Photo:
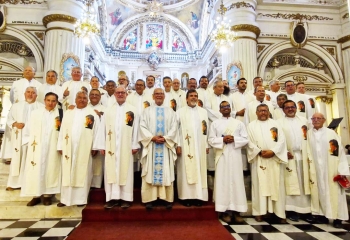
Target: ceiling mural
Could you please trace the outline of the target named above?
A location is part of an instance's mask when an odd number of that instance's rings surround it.
[[[121,4],[120,4],[113,0],[106,0],[107,19],[107,23],[109,32],[109,36],[111,36],[114,30],[126,19],[133,15],[137,14],[137,12],[131,8],[129,8]]]
[[[203,9],[203,4],[207,4],[206,3],[205,1],[200,1],[190,6],[185,8],[184,10],[172,13],[171,14],[177,18],[187,26],[191,31],[194,35],[198,43],[199,39],[201,22],[201,18]]]

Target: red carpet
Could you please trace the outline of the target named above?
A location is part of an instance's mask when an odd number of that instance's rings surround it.
[[[94,239],[143,240],[213,240],[230,240],[234,239],[230,233],[224,228],[218,220],[213,203],[209,203],[200,207],[185,207],[180,204],[175,202],[172,210],[167,210],[162,206],[156,206],[152,211],[147,211],[141,201],[140,190],[134,190],[134,203],[129,209],[124,210],[119,207],[107,210],[103,206],[105,202],[105,194],[103,189],[90,190],[89,203],[83,211],[82,222],[68,237],[69,240]]]
[[[206,220],[202,221],[198,220],[199,221],[135,221],[113,222],[85,222],[79,225],[68,238],[70,240],[85,240],[89,239],[94,240],[94,239],[103,240],[111,239],[126,240],[205,240],[232,240],[234,239],[230,233],[224,228],[218,220]]]

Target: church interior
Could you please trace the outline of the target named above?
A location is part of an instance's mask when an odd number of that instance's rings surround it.
[[[211,87],[216,80],[227,80],[230,88],[234,90],[238,79],[244,77],[248,82],[248,90],[253,89],[253,77],[262,76],[264,86],[268,90],[270,81],[278,79],[284,92],[284,82],[291,80],[304,83],[308,94],[315,98],[318,110],[326,116],[327,124],[335,118],[343,118],[337,130],[344,145],[350,143],[349,121],[350,65],[350,29],[349,16],[350,2],[343,0],[148,0],[0,0],[0,132],[4,132],[7,116],[11,107],[10,90],[13,82],[20,79],[26,66],[35,67],[35,79],[44,83],[47,70],[54,69],[58,74],[58,85],[71,79],[70,72],[72,67],[79,66],[83,69],[83,81],[90,81],[92,76],[98,76],[101,87],[109,80],[117,81],[119,75],[126,74],[129,78],[129,88],[134,89],[135,82],[139,79],[145,80],[148,75],[155,76],[157,87],[162,87],[162,78],[167,76],[181,80],[181,88],[186,89],[188,78],[198,79],[202,76],[207,76]],[[0,239],[66,239],[99,239],[74,235],[75,229],[81,222],[83,209],[76,206],[58,210],[55,205],[50,207],[40,206],[29,208],[25,206],[26,199],[20,198],[18,192],[5,192],[9,167],[0,162]],[[337,229],[319,224],[312,224],[302,221],[296,224],[278,225],[272,219],[258,225],[251,216],[251,205],[243,225],[232,225],[217,221],[222,229],[229,233],[229,239],[350,239],[350,223],[344,221],[344,228]],[[156,219],[165,221],[173,217],[168,213],[159,213]],[[205,228],[193,228],[193,232],[202,230],[204,235],[186,239],[204,239]],[[186,224],[186,213],[180,211],[178,221]],[[105,216],[105,221],[119,221],[117,217]],[[194,208],[194,218],[205,214]],[[100,192],[92,200],[97,202],[101,200]],[[174,227],[170,232],[176,234],[182,230]],[[115,239],[109,232],[105,239]],[[91,209],[90,217],[103,213],[94,213]],[[86,233],[94,234],[89,228],[85,228]],[[129,219],[122,212],[120,218]],[[134,231],[125,226],[124,231]],[[148,237],[139,239],[161,239]]]

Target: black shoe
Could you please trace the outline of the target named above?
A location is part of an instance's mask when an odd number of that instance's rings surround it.
[[[40,197],[38,198],[33,198],[29,203],[28,201],[27,206],[34,206],[40,203],[41,201]]]
[[[145,207],[147,211],[148,210],[152,210],[153,208],[153,204],[151,203],[146,203]]]
[[[200,200],[194,200],[194,205],[198,207],[201,207],[203,204],[204,203]]]
[[[107,202],[104,206],[105,209],[110,209],[116,206],[119,206],[120,205],[119,200],[111,200]]]
[[[316,218],[312,215],[310,214],[302,214],[300,218],[305,221],[312,224],[316,222]]]
[[[130,207],[131,206],[131,202],[125,201],[121,204],[121,208],[124,209],[126,209]]]
[[[333,221],[333,227],[336,228],[343,228],[342,221],[342,220],[337,219]]]
[[[165,208],[168,210],[171,210],[172,208],[172,203],[168,202],[165,204]]]
[[[295,212],[289,212],[288,217],[286,217],[292,221],[297,222],[299,222],[299,214]]]
[[[180,202],[182,203],[182,205],[186,207],[191,207],[192,205],[190,200],[184,200]]]
[[[317,216],[316,218],[316,222],[320,224],[329,224],[329,220],[324,216]]]

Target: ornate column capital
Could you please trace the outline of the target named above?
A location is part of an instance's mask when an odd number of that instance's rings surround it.
[[[333,98],[328,96],[317,96],[315,99],[327,104],[331,104],[333,102]]]
[[[62,14],[49,14],[51,15],[46,15],[43,19],[43,23],[46,28],[48,24],[52,22],[65,22],[73,24],[77,21],[77,18],[68,15]]]
[[[254,33],[256,36],[256,38],[258,38],[260,34],[260,28],[254,25],[250,24],[237,24],[239,25],[235,25],[231,26],[231,30],[237,32],[242,31],[246,31]]]

